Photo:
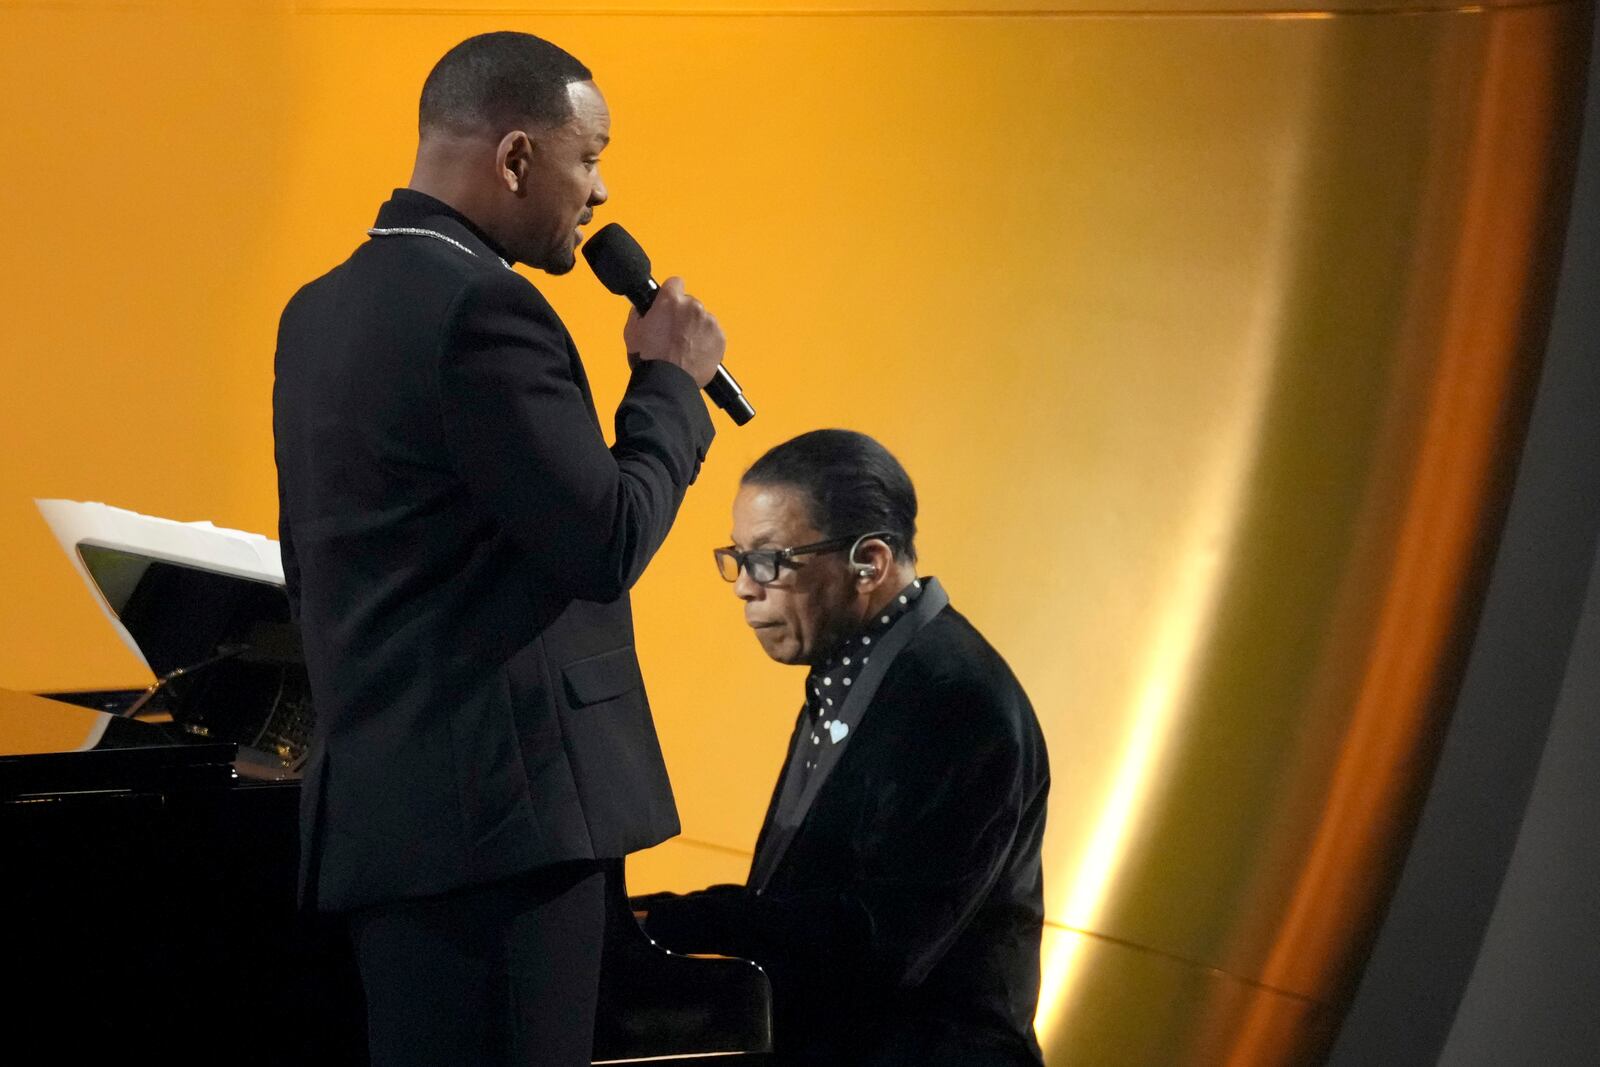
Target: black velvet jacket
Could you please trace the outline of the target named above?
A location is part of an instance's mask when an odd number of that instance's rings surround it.
[[[1049,778],[1045,745],[1029,701],[1003,660],[933,586],[922,624],[889,664],[844,747],[799,813],[783,815],[785,783],[781,777],[756,848],[749,885],[715,887],[692,895],[641,897],[648,932],[668,948],[743,956],[765,965],[774,981],[779,1062],[834,1067],[1036,1065],[1042,1062],[1032,1029],[1040,982],[1039,949],[1043,915],[1040,855]],[[802,710],[794,744],[809,744],[813,725]],[[918,621],[913,612],[890,631]]]
[[[302,887],[324,909],[351,908],[483,883],[563,860],[621,856],[676,834],[678,820],[635,658],[628,591],[663,540],[711,442],[713,428],[693,379],[676,366],[646,361],[635,370],[616,413],[615,446],[606,447],[581,361],[560,319],[531,283],[507,267],[481,234],[439,201],[402,189],[381,209],[378,227],[434,231],[373,237],[342,264],[297,292],[281,316],[273,414],[280,497],[280,535],[289,594],[302,630],[318,722],[302,802]]]

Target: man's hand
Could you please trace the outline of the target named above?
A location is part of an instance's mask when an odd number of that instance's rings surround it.
[[[717,321],[699,301],[685,292],[681,277],[670,277],[662,284],[648,313],[641,318],[636,311],[630,311],[624,330],[624,339],[630,360],[662,360],[678,366],[690,374],[697,385],[703,388],[710,380],[722,360],[726,341]]]

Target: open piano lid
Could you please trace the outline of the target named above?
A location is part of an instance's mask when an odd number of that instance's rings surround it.
[[[216,527],[209,522],[179,523],[101,504],[38,499],[39,510],[120,637],[163,683],[159,698],[174,720],[195,735],[241,744],[245,758],[258,753],[288,769],[296,769],[305,757],[311,726],[311,707],[297,628],[291,623],[278,543],[264,536]]]

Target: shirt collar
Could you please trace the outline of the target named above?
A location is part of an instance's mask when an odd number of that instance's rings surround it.
[[[400,188],[394,190],[389,201],[382,206],[378,218],[378,225],[382,226],[434,217],[443,216],[457,222],[492,251],[496,255],[509,264],[516,262],[505,249],[472,220],[452,206],[432,196],[410,188]]]
[[[844,696],[865,664],[869,661],[873,646],[916,602],[922,594],[926,580],[918,578],[908,584],[882,609],[866,622],[862,629],[839,645],[822,663],[812,667],[807,676],[805,693],[808,707],[816,714],[825,718],[831,718],[833,710],[842,704]]]

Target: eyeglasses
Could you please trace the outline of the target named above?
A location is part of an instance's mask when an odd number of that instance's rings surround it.
[[[833,552],[850,548],[853,559],[856,546],[869,539],[893,537],[890,531],[878,531],[854,537],[838,538],[790,548],[741,551],[733,546],[714,549],[713,554],[721,577],[728,582],[736,582],[742,568],[756,584],[765,585],[775,581],[778,577],[780,568],[797,556]]]

